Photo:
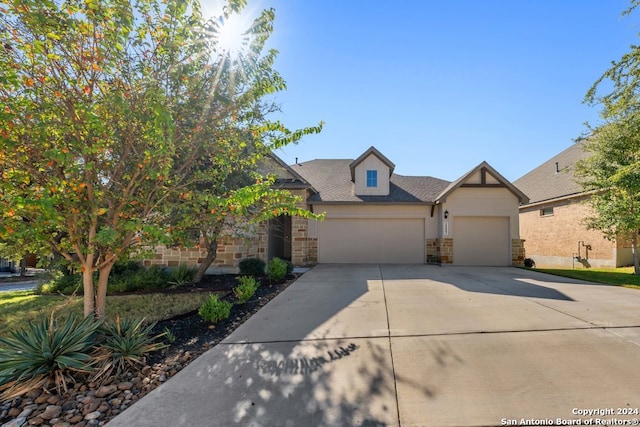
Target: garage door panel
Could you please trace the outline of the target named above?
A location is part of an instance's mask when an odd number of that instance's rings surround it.
[[[488,266],[507,266],[511,264],[510,251],[509,217],[455,217],[454,222],[454,252],[453,261],[454,265]]]
[[[424,263],[424,219],[326,219],[318,224],[318,257],[320,263]]]

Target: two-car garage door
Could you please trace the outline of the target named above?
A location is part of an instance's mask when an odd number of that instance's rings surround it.
[[[412,263],[421,264],[425,262],[425,219],[352,219],[346,218],[332,219],[328,218],[318,224],[318,262],[323,263]],[[454,265],[484,266],[507,266],[511,264],[510,248],[509,217],[453,217],[453,236],[454,246],[453,261]]]
[[[318,223],[318,259],[320,263],[424,263],[425,258],[424,219],[344,219],[327,219]]]

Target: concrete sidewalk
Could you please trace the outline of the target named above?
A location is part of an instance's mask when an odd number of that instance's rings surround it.
[[[110,422],[109,426],[400,426],[472,426],[517,425],[530,419],[534,424],[568,422],[640,418],[633,410],[640,407],[640,371],[636,366],[640,356],[640,291],[586,283],[512,268],[474,268],[409,265],[320,265],[308,272],[226,339],[189,365],[184,370]],[[614,409],[614,415],[587,415],[587,409]],[[633,415],[615,414],[618,407]]]

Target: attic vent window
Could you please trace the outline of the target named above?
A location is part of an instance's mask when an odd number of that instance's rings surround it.
[[[545,207],[547,208],[542,208],[540,211],[540,216],[553,216],[554,213],[553,208],[554,207]]]
[[[377,170],[367,170],[366,173],[366,179],[367,177],[366,186],[369,188],[373,188],[377,187]]]

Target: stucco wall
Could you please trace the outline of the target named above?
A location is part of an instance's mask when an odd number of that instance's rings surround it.
[[[470,188],[460,187],[453,192],[442,205],[441,212],[448,211],[449,215],[448,221],[449,225],[448,236],[455,236],[455,231],[453,228],[453,218],[456,216],[471,216],[478,217],[485,216],[510,217],[510,239],[516,239],[520,238],[519,222],[519,202],[517,197],[506,188],[482,187],[474,187]]]
[[[359,164],[355,167],[355,194],[360,195],[389,195],[389,179],[390,175],[389,167],[385,164],[375,155],[371,154]],[[377,187],[366,187],[367,179],[367,170],[377,170]]]
[[[615,267],[617,258],[616,243],[605,239],[600,231],[587,229],[584,224],[583,219],[592,214],[591,208],[585,203],[585,199],[571,199],[522,209],[520,215],[520,228],[521,238],[525,240],[525,248],[526,256],[533,259],[538,267],[557,267],[580,268],[589,266],[594,267]],[[553,215],[541,216],[541,209],[553,206]],[[580,251],[581,260],[574,259]],[[587,252],[585,245],[590,245],[592,249]],[[621,255],[621,262],[626,258]]]

